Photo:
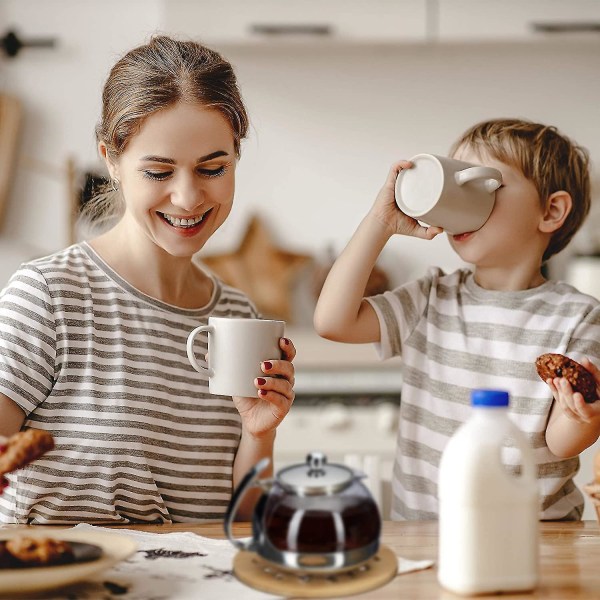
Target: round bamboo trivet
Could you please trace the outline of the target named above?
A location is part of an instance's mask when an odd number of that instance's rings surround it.
[[[361,593],[381,586],[391,580],[397,574],[398,562],[396,555],[389,547],[382,545],[375,556],[354,569],[332,574],[297,574],[291,571],[284,570],[264,560],[253,552],[241,551],[234,557],[233,570],[238,579],[254,589],[282,596],[305,598],[328,598]]]

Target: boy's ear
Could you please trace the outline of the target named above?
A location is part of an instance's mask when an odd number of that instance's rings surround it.
[[[572,200],[571,195],[567,192],[562,190],[553,193],[548,198],[545,211],[539,226],[540,230],[545,233],[552,233],[558,230],[562,226],[572,209]]]
[[[107,147],[104,142],[100,141],[98,144],[98,150],[106,165],[111,179],[113,180],[115,179],[119,181],[118,170],[115,164],[110,160]]]

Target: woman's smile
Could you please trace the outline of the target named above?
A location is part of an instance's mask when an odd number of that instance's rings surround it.
[[[207,220],[213,209],[212,208],[203,213],[191,216],[179,215],[157,211],[156,212],[162,222],[173,231],[174,230],[179,235],[187,237],[192,237],[194,236],[203,229],[203,225]]]
[[[196,226],[199,224],[208,216],[212,209],[209,209],[204,213],[192,216],[179,216],[168,213],[157,211],[157,214],[163,219],[171,225],[178,228],[191,228]]]

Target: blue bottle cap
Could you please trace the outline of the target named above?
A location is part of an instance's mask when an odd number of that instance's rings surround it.
[[[471,391],[471,402],[472,406],[506,407],[509,407],[509,394],[507,391],[499,390],[478,389]]]

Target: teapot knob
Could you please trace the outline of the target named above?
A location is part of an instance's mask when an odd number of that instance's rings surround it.
[[[326,455],[321,452],[312,452],[307,455],[306,461],[309,467],[308,476],[316,477],[324,475],[325,471],[323,467],[327,461]]]

